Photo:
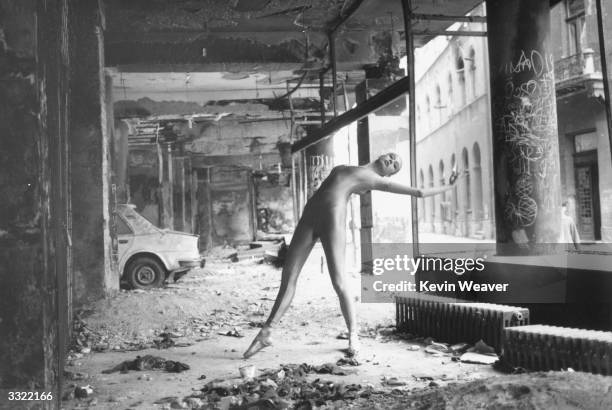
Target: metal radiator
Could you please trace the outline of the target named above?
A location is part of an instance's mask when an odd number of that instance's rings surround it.
[[[612,332],[608,332],[542,325],[528,325],[530,326],[512,327],[504,329],[504,335],[501,361],[513,367],[520,367],[530,370],[557,370],[569,368],[582,371],[607,375],[612,375]]]
[[[411,333],[417,335],[431,337],[435,340],[450,343],[458,343],[463,342],[474,343],[482,339],[486,343],[494,348],[499,354],[502,346],[502,332],[504,328],[512,326],[520,326],[529,324],[529,310],[525,308],[485,303],[465,302],[456,299],[424,294],[418,294],[408,297],[396,297],[396,326],[398,331]]]

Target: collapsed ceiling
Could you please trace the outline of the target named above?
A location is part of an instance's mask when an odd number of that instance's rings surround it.
[[[105,62],[112,76],[116,99],[152,98],[156,100],[181,100],[203,104],[212,100],[275,98],[300,82],[300,91],[296,96],[303,98],[318,98],[319,73],[330,68],[329,35],[333,34],[338,75],[350,88],[364,79],[364,67],[375,65],[383,54],[405,56],[405,38],[401,0],[105,0]],[[475,0],[412,0],[414,13],[460,16],[467,13],[481,1]],[[452,22],[418,20],[413,26],[424,33],[447,28]],[[417,47],[429,40],[432,35],[415,37]]]

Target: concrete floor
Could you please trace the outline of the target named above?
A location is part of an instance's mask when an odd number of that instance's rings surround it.
[[[273,368],[286,363],[304,363],[318,365],[339,360],[348,341],[335,338],[346,329],[326,269],[321,269],[322,250],[317,246],[304,267],[293,304],[274,335],[275,344],[247,361],[241,355],[259,329],[242,325],[243,338],[223,336],[214,331],[190,346],[124,352],[112,351],[101,353],[95,352],[70,360],[66,370],[87,374],[87,379],[67,383],[93,386],[94,394],[89,398],[64,401],[63,408],[115,409],[120,408],[151,409],[164,407],[153,402],[168,396],[185,397],[202,388],[205,383],[216,378],[228,379],[239,378],[239,367],[252,363],[259,369]],[[250,261],[241,261],[233,264],[226,262],[209,262],[206,269],[194,271],[168,289],[140,293],[124,292],[93,307],[95,313],[85,320],[93,330],[136,335],[144,329],[158,333],[185,318],[215,319],[215,311],[233,310],[234,323],[265,320],[276,294],[281,270]],[[439,385],[496,376],[491,366],[460,363],[443,356],[434,357],[421,349],[416,351],[407,350],[413,342],[377,335],[372,329],[378,326],[394,325],[394,304],[363,304],[359,303],[359,318],[362,334],[362,346],[357,374],[346,376],[316,375],[328,380],[341,380],[347,383],[370,384],[379,389],[390,388],[381,383],[384,377],[396,377],[407,383],[405,389],[428,387],[432,377]],[[138,372],[102,374],[105,369],[146,354],[154,355],[188,364],[192,368],[178,375],[157,370]],[[356,295],[359,289],[359,274],[349,271]],[[266,315],[253,316],[253,302],[259,303]],[[204,374],[207,380],[198,380]]]

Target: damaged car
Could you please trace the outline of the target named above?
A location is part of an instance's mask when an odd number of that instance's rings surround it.
[[[117,261],[122,280],[134,289],[149,289],[161,286],[166,278],[170,281],[176,281],[193,268],[204,267],[205,261],[200,255],[198,247],[198,235],[158,228],[137,212],[134,205],[128,204],[121,204],[116,206],[115,217],[115,223],[117,235]]]

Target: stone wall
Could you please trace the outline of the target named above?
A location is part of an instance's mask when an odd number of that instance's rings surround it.
[[[0,133],[2,140],[0,147],[0,238],[0,343],[0,388],[51,391],[57,396],[56,382],[61,376],[58,365],[61,360],[68,331],[67,318],[70,307],[68,292],[70,273],[66,263],[69,257],[69,245],[64,225],[66,214],[66,176],[61,165],[66,156],[65,128],[67,87],[61,80],[66,73],[67,59],[63,51],[67,49],[66,0],[49,1],[44,4],[30,0],[7,0],[0,3]],[[4,394],[0,399],[0,408],[6,398]],[[40,408],[50,408],[51,403],[45,403]]]

